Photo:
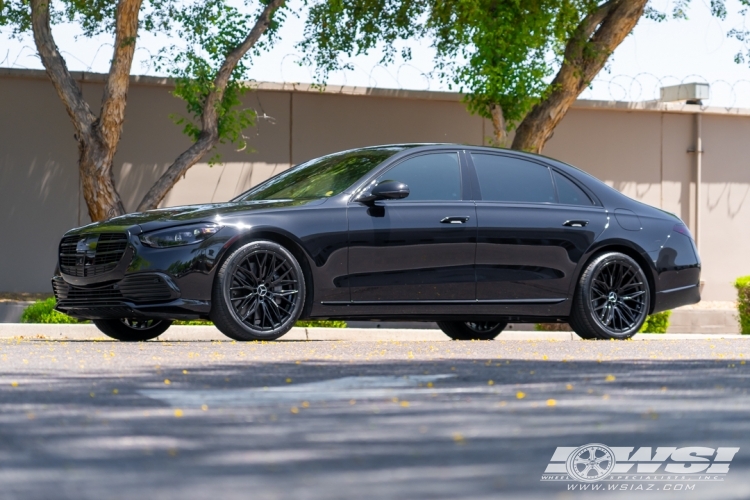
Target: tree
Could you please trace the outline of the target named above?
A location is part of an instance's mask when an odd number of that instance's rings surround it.
[[[464,0],[453,2],[430,0],[330,0],[311,4],[302,47],[307,61],[318,69],[318,78],[324,82],[330,72],[349,66],[340,62],[339,54],[356,55],[379,49],[383,51],[381,63],[392,63],[398,53],[398,41],[431,38],[435,53],[435,69],[442,80],[465,94],[469,110],[491,120],[494,126],[493,142],[497,145],[505,145],[507,129],[522,118],[548,86],[545,79],[552,75],[548,59],[561,49],[563,42],[579,18],[579,12],[588,8],[591,0],[574,0],[562,3],[556,0]],[[402,49],[401,56],[407,60],[411,55],[408,49]]]
[[[52,4],[47,0],[10,0],[0,3],[0,26],[10,26],[13,36],[23,36],[31,31],[41,61],[74,126],[79,153],[79,164],[84,196],[91,220],[98,221],[126,212],[115,184],[112,167],[124,123],[130,74],[139,30],[179,34],[179,42],[163,48],[160,54],[163,69],[176,78],[175,94],[186,101],[190,117],[179,119],[194,143],[180,155],[148,192],[139,205],[138,210],[154,209],[182,175],[220,142],[244,143],[241,130],[252,124],[254,117],[251,111],[238,109],[239,98],[248,88],[241,83],[247,69],[242,60],[250,50],[260,48],[259,39],[265,32],[275,33],[278,27],[279,11],[285,0],[264,0],[258,15],[244,14],[224,0],[189,1],[165,0],[65,0]],[[114,37],[114,49],[98,117],[83,96],[79,85],[71,75],[53,37],[51,25],[65,21],[78,21],[86,36],[110,32]]]
[[[408,47],[403,45],[399,53],[398,42],[427,37],[435,50],[435,69],[439,78],[464,94],[469,111],[492,120],[494,133],[491,142],[498,146],[507,146],[507,134],[515,128],[512,149],[540,152],[560,121],[580,94],[604,67],[610,56],[643,16],[662,21],[668,16],[648,6],[648,0],[461,0],[450,2],[435,0],[324,0],[312,2],[301,46],[307,62],[316,66],[319,80],[323,83],[332,71],[351,68],[341,61],[341,55],[354,56],[378,50],[383,52],[381,64],[392,63],[398,55],[407,60],[411,57]],[[718,18],[727,15],[723,0],[711,0],[711,10]],[[684,17],[689,0],[677,0],[672,15],[676,18]],[[734,32],[729,35],[741,40],[750,39],[748,32]]]
[[[536,103],[517,128],[512,148],[540,153],[556,127],[580,94],[593,80],[603,67],[612,53],[632,30],[643,15],[648,0],[610,0],[599,4],[588,12],[578,24],[568,39],[560,67],[545,96]]]

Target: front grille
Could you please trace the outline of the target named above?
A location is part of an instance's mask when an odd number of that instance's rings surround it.
[[[58,304],[61,308],[82,307],[104,307],[121,305],[124,301],[138,303],[149,303],[169,301],[179,296],[179,292],[171,287],[162,276],[153,274],[130,275],[117,283],[93,287],[79,287],[68,284],[60,278],[53,279],[53,289]]]
[[[94,234],[77,235],[64,237],[60,243],[59,256],[60,271],[65,274],[78,277],[96,276],[113,270],[117,265],[124,254],[128,243],[128,236],[124,233],[103,233],[98,235]]]

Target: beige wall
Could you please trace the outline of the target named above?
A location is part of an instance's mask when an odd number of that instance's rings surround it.
[[[260,115],[257,127],[247,130],[250,148],[239,152],[226,145],[219,148],[224,163],[210,167],[204,163],[193,167],[165,199],[164,206],[226,200],[295,163],[338,150],[374,144],[405,142],[450,142],[481,144],[490,131],[489,123],[466,112],[457,94],[373,89],[330,89],[325,92],[310,91],[306,86],[263,84],[244,101]],[[3,223],[4,242],[0,247],[0,292],[48,291],[58,239],[67,229],[90,221],[80,193],[73,127],[44,73],[3,69],[0,75],[0,219]],[[579,101],[558,127],[543,153],[583,168],[631,197],[677,214],[695,229],[695,156],[687,151],[694,146],[696,106],[678,106],[653,103],[610,103]],[[733,278],[750,272],[750,140],[750,111],[705,109],[703,113],[703,175],[701,207],[701,250],[704,266],[705,300],[733,300]],[[132,211],[155,179],[190,142],[168,116],[183,113],[183,103],[170,95],[169,84],[153,79],[139,79],[131,87],[124,131],[115,161],[117,185],[128,209]],[[101,75],[81,75],[84,94],[89,102],[98,105],[102,90]]]

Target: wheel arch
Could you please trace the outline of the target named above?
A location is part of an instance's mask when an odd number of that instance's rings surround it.
[[[224,262],[234,251],[248,243],[259,240],[265,240],[274,242],[284,247],[296,258],[302,269],[305,280],[305,300],[300,319],[308,318],[314,302],[314,285],[311,265],[309,256],[300,242],[292,235],[276,228],[262,227],[258,227],[234,237],[236,238],[225,250],[216,269],[220,269]]]
[[[578,286],[578,282],[582,273],[593,260],[604,253],[613,252],[619,252],[633,258],[643,270],[646,276],[649,289],[649,315],[654,310],[656,299],[656,288],[655,269],[652,262],[646,257],[646,252],[636,248],[631,244],[621,241],[609,241],[602,243],[588,253],[581,261],[576,273],[576,278],[570,293],[573,297]]]

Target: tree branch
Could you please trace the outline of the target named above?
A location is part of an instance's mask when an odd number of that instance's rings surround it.
[[[552,133],[579,95],[601,70],[611,54],[632,30],[642,15],[648,0],[610,0],[603,4],[581,21],[566,47],[562,66],[551,84],[551,93],[531,110],[518,127],[511,149],[530,151],[540,153]]]
[[[493,145],[497,147],[505,147],[507,138],[506,123],[501,105],[495,103],[490,106],[490,110],[492,119],[494,135],[493,136]]]
[[[114,52],[102,100],[102,105],[98,128],[98,135],[104,147],[114,155],[121,133],[124,120],[130,72],[135,51],[138,26],[138,17],[141,6],[143,0],[120,0],[117,5],[116,14]]]
[[[65,61],[60,54],[52,35],[50,21],[50,0],[31,0],[31,8],[32,28],[37,49],[47,73],[51,80],[59,97],[63,102],[81,140],[90,135],[91,125],[96,119],[87,103],[84,99],[80,88],[68,70]]]
[[[254,26],[241,44],[228,53],[215,78],[213,88],[207,97],[203,107],[201,118],[202,129],[197,141],[181,154],[145,195],[138,207],[138,212],[156,208],[181,176],[215,146],[219,139],[217,110],[222,100],[231,75],[238,63],[268,29],[273,13],[284,4],[286,0],[271,0],[261,13]]]

